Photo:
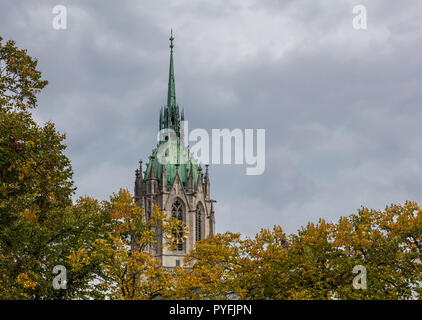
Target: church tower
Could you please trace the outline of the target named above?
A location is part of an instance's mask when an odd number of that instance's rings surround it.
[[[167,148],[165,154],[166,159],[170,159],[174,161],[159,161],[163,158],[162,147],[168,140],[167,136],[153,150],[144,172],[141,160],[140,167],[136,170],[135,189],[135,201],[144,211],[147,220],[151,217],[153,205],[158,205],[164,213],[183,221],[189,229],[188,238],[174,250],[165,245],[167,240],[159,230],[157,234],[157,244],[151,249],[151,253],[161,260],[161,266],[170,268],[181,265],[186,254],[193,249],[196,241],[213,236],[215,228],[214,201],[210,197],[210,181],[207,164],[204,174],[191,153],[185,146],[183,131],[184,111],[180,111],[176,99],[174,65],[173,58],[174,38],[171,32],[170,41],[170,59],[167,104],[160,109],[159,126],[160,132],[168,131],[171,135],[172,147]]]

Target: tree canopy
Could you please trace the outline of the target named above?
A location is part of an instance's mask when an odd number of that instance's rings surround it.
[[[70,161],[65,155],[65,135],[58,132],[51,121],[41,126],[34,121],[30,111],[37,106],[37,95],[47,83],[37,68],[37,60],[32,58],[12,41],[3,43],[0,36],[0,299],[152,299],[160,297],[166,299],[420,299],[422,291],[422,210],[416,202],[389,205],[383,210],[372,210],[363,207],[355,214],[343,217],[337,222],[327,222],[323,219],[301,228],[296,234],[286,235],[280,226],[274,226],[273,230],[263,229],[254,237],[248,239],[237,233],[228,232],[197,242],[195,248],[186,257],[184,266],[169,271],[160,267],[160,262],[150,254],[148,248],[156,244],[156,235],[159,230],[169,237],[187,232],[184,223],[167,216],[155,205],[151,219],[146,219],[141,208],[136,205],[130,192],[122,189],[103,202],[86,196],[72,202],[75,189]],[[64,290],[53,287],[55,266],[63,266],[68,273]],[[357,265],[366,270],[367,288],[356,289],[352,284],[356,276],[354,270]],[[168,245],[173,246],[184,239],[172,239]]]
[[[421,271],[422,210],[417,203],[408,201],[403,205],[391,205],[382,210],[370,210],[362,207],[357,213],[342,218],[336,223],[328,223],[322,219],[317,223],[310,223],[296,233],[286,237],[280,226],[276,226],[271,230],[263,229],[253,238],[242,239],[241,235],[228,232],[199,242],[187,258],[187,261],[197,261],[192,269],[177,269],[176,276],[172,279],[174,283],[166,293],[168,298],[217,299],[327,299],[421,299],[422,269]],[[357,290],[351,285],[356,275],[353,271],[355,266],[362,266],[366,269],[367,288]]]

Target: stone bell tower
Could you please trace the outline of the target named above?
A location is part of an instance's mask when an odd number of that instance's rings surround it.
[[[177,245],[176,250],[172,250],[165,245],[167,240],[161,232],[157,232],[157,245],[150,249],[154,256],[160,259],[162,266],[170,268],[181,265],[184,257],[192,249],[197,241],[214,235],[215,229],[214,201],[210,197],[210,181],[208,167],[206,164],[204,173],[183,141],[183,130],[181,121],[184,121],[184,111],[179,112],[179,106],[176,102],[176,96],[173,58],[174,38],[171,32],[170,43],[170,60],[167,104],[160,109],[159,130],[168,130],[174,133],[172,147],[166,151],[166,157],[171,157],[174,161],[163,163],[160,159],[160,147],[168,140],[159,143],[150,156],[144,172],[141,160],[140,167],[136,170],[135,189],[135,201],[144,211],[146,219],[150,219],[154,203],[158,205],[163,212],[184,222],[189,229],[188,238],[182,243]]]

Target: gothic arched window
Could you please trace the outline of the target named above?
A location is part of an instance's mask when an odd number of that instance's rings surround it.
[[[202,224],[203,226],[202,217],[202,211],[200,206],[198,204],[196,211],[196,241],[200,241],[202,238]]]
[[[182,203],[178,200],[177,200],[173,203],[172,208],[172,217],[177,219],[181,221],[183,221],[183,207]],[[180,241],[183,239],[183,233],[181,230],[179,233],[175,232],[173,233],[174,237]],[[183,243],[178,243],[177,246],[177,250],[179,251],[183,251]]]

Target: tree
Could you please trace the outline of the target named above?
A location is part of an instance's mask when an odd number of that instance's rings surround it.
[[[172,217],[168,217],[155,205],[150,219],[146,219],[142,209],[138,207],[130,193],[126,190],[120,190],[119,194],[113,194],[108,201],[104,201],[101,206],[102,216],[106,216],[108,220],[107,234],[96,234],[102,236],[94,241],[89,251],[84,245],[72,251],[67,257],[70,270],[76,274],[93,271],[93,266],[98,266],[95,280],[98,284],[92,291],[101,290],[103,297],[114,299],[151,299],[162,294],[169,276],[168,272],[160,267],[160,262],[151,255],[149,248],[157,244],[156,235],[159,230],[163,230],[164,235],[171,235],[176,230],[186,230],[184,223]],[[177,242],[172,241],[168,244],[175,249]]]
[[[347,299],[408,299],[421,298],[422,273],[421,269],[422,211],[416,202],[407,202],[403,205],[392,205],[383,211],[361,208],[358,213],[342,218],[336,223],[328,223],[321,219],[318,223],[310,223],[288,238],[277,225],[272,231],[263,229],[253,238],[242,239],[240,234],[225,233],[199,242],[187,258],[186,265],[195,260],[193,268],[178,268],[172,275],[166,298],[189,299]],[[353,272],[355,266],[362,266],[366,269],[367,285],[366,290],[357,290],[351,285],[355,276]]]
[[[62,154],[65,147],[62,142],[65,137],[57,132],[52,123],[48,123],[43,127],[37,126],[28,110],[36,106],[36,94],[48,83],[41,80],[41,73],[36,70],[37,61],[28,56],[25,50],[19,50],[11,40],[3,45],[0,38],[0,233],[0,273],[1,297],[8,298],[38,297],[40,288],[39,283],[47,267],[45,263],[48,245],[58,238],[55,228],[62,215],[62,211],[71,205],[71,195],[73,191],[72,171],[69,160]],[[4,290],[7,286],[11,289]]]
[[[159,227],[166,235],[185,227],[177,220],[169,219],[156,207],[152,219],[147,221],[127,190],[122,190],[108,201],[99,202],[89,197],[81,198],[73,204],[71,197],[75,190],[72,179],[73,173],[69,159],[63,154],[65,135],[58,133],[50,121],[41,127],[33,120],[30,110],[37,106],[37,95],[48,82],[41,79],[41,72],[37,70],[37,60],[30,57],[25,50],[18,49],[12,40],[3,45],[0,37],[0,299],[66,299],[113,298],[130,299],[152,297],[161,286],[160,281],[137,281],[141,279],[157,279],[162,275],[159,263],[145,250],[155,242],[155,232]],[[59,265],[66,269],[66,291],[53,288],[54,268]],[[184,239],[173,239],[170,244]]]
[[[160,262],[151,255],[151,247],[157,245],[156,236],[163,233],[172,248],[184,240],[188,231],[181,221],[167,216],[155,205],[151,219],[146,218],[127,190],[121,190],[107,201],[100,202],[88,197],[79,198],[74,204],[71,198],[74,191],[70,161],[65,155],[64,135],[59,133],[50,121],[41,127],[33,120],[30,110],[37,106],[37,94],[47,83],[36,68],[38,62],[10,41],[3,45],[0,37],[0,299],[153,299],[157,297],[176,299],[420,299],[422,292],[422,210],[416,202],[409,201],[402,205],[391,205],[382,210],[359,209],[357,213],[342,218],[336,223],[320,220],[316,223],[309,223],[295,234],[286,236],[281,227],[276,225],[272,230],[263,229],[253,238],[244,238],[239,234],[228,232],[197,242],[194,250],[187,255],[184,266],[169,271],[160,267]],[[59,265],[66,269],[66,290],[53,289],[53,268]],[[352,286],[356,265],[366,270],[367,288],[359,291]]]
[[[338,288],[338,297],[342,299],[407,299],[421,297],[421,267],[422,213],[417,203],[408,201],[403,205],[393,205],[386,207],[384,211],[361,208],[356,215],[341,218],[336,227],[335,240],[334,245],[342,249],[342,255],[337,263],[346,272],[356,265],[361,265],[366,268],[368,281],[367,290],[354,290],[348,285],[344,285]]]
[[[38,61],[29,56],[26,50],[18,49],[13,40],[7,41],[4,45],[2,42],[2,37],[0,37],[0,106],[10,106],[16,109],[22,110],[26,110],[29,108],[35,108],[37,104],[36,94],[49,83],[45,80],[41,80],[41,72],[36,69]]]

